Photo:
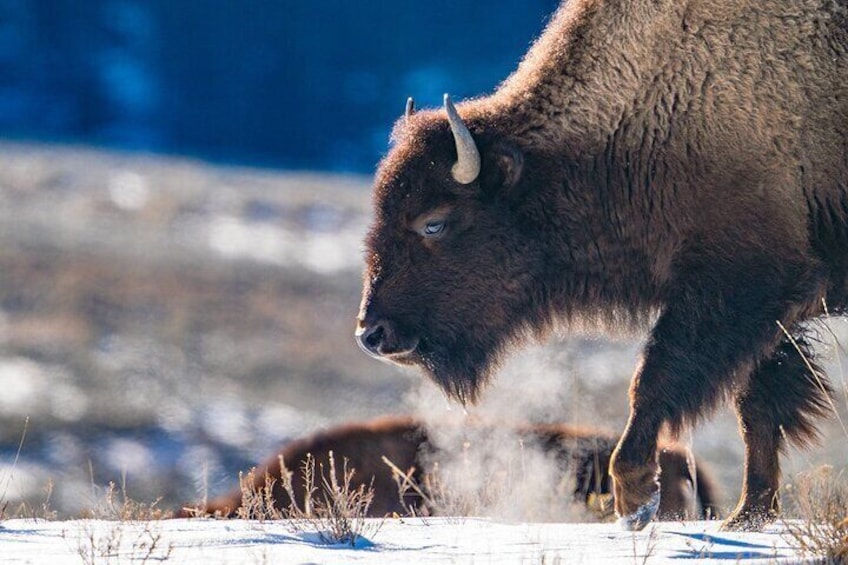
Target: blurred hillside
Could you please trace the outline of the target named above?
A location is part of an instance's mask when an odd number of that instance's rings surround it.
[[[53,476],[57,484],[56,507],[67,510],[84,507],[92,485],[118,479],[123,471],[138,490],[172,502],[195,497],[193,484],[209,476],[232,479],[234,470],[262,457],[276,443],[330,422],[366,417],[398,406],[408,383],[389,368],[362,356],[352,337],[360,284],[361,241],[367,218],[367,185],[363,179],[310,175],[280,175],[247,170],[215,168],[196,163],[85,151],[0,144],[0,389],[0,463],[11,465],[18,442],[26,435],[15,479],[29,479],[6,494],[9,477],[0,471],[0,499],[15,499]]]
[[[558,2],[554,0],[472,2],[468,0],[435,0],[428,3],[330,0],[321,2],[193,0],[0,0],[0,136],[72,141],[296,169],[370,172],[385,149],[392,122],[400,115],[407,96],[415,96],[420,106],[439,104],[444,90],[460,98],[491,91],[515,66]]]

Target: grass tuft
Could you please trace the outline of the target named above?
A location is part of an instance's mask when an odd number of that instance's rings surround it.
[[[787,504],[784,520],[790,542],[794,544],[804,556],[810,556],[822,559],[829,564],[848,565],[848,481],[844,470],[837,472],[830,466],[823,466],[811,471],[799,474],[795,482],[785,487],[785,497]]]
[[[242,504],[238,512],[238,518],[261,521],[272,520],[285,520],[292,531],[296,533],[307,531],[315,531],[323,543],[356,546],[358,540],[376,535],[382,525],[381,521],[367,520],[367,513],[374,496],[373,486],[362,484],[353,489],[352,484],[356,469],[349,468],[347,458],[343,460],[342,467],[338,470],[333,453],[329,451],[328,466],[325,470],[309,453],[300,470],[303,481],[303,497],[297,496],[293,484],[294,472],[287,468],[284,459],[280,457],[280,485],[288,495],[289,505],[279,510],[272,493],[277,479],[266,474],[264,488],[254,488],[255,469],[239,477],[242,495]]]
[[[125,482],[119,489],[114,482],[109,482],[104,491],[102,496],[93,506],[82,513],[83,518],[117,521],[124,523],[133,522],[137,523],[161,520],[173,517],[173,513],[158,507],[161,499],[157,499],[150,503],[139,502],[128,496]]]
[[[74,540],[67,531],[63,531],[63,538],[73,547],[84,564],[89,565],[119,563],[129,561],[145,564],[154,561],[167,561],[173,550],[173,544],[165,542],[160,526],[162,520],[172,517],[172,513],[158,508],[159,498],[151,503],[144,503],[134,500],[127,495],[125,478],[120,489],[113,481],[108,484],[99,500],[81,515],[85,518],[109,522],[103,528],[88,522],[76,535]]]

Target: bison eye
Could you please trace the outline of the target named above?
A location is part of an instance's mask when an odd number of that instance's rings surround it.
[[[426,223],[422,231],[422,235],[426,237],[432,237],[440,235],[445,229],[446,225],[446,220],[431,220]]]
[[[448,225],[452,214],[452,210],[450,206],[444,205],[418,215],[415,219],[408,224],[410,231],[425,239],[435,240],[444,236],[448,230]]]

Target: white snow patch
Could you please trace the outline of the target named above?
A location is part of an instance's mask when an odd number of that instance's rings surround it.
[[[151,450],[139,442],[130,439],[122,438],[117,438],[110,441],[105,450],[105,457],[107,465],[114,470],[123,472],[129,470],[137,471],[143,469],[148,469],[152,467],[155,461],[153,454]]]
[[[218,454],[215,450],[207,446],[197,445],[187,447],[180,457],[177,464],[178,469],[184,474],[188,476],[193,477],[196,483],[204,483],[202,495],[206,494],[209,479],[208,474],[209,469],[220,466],[220,462]]]
[[[303,239],[300,259],[303,266],[317,273],[324,274],[331,274],[347,268],[359,267],[362,259],[359,250],[361,243],[361,233],[357,231],[353,233],[347,229],[336,234],[324,233],[312,233]]]
[[[222,443],[237,447],[243,446],[247,438],[251,437],[252,428],[247,413],[247,408],[240,399],[230,396],[220,401],[213,402],[203,413],[203,429],[207,431],[211,437]]]
[[[165,430],[172,434],[185,430],[192,424],[192,407],[182,399],[174,397],[162,400],[160,409],[157,415],[158,424]]]
[[[47,385],[47,377],[42,367],[32,360],[20,357],[0,359],[0,410],[3,414],[26,415],[34,411],[44,398]]]
[[[289,522],[264,522],[199,520],[172,520],[139,523],[81,520],[62,522],[7,520],[0,525],[0,548],[5,562],[35,562],[61,565],[79,563],[80,555],[91,555],[96,562],[170,561],[187,564],[264,562],[330,564],[343,563],[392,564],[525,563],[612,564],[696,562],[700,564],[773,564],[802,562],[785,538],[785,527],[774,526],[761,533],[720,533],[716,522],[654,523],[642,532],[624,532],[612,524],[502,523],[476,518],[444,518],[440,519],[386,519],[378,533],[354,547],[322,544],[315,531],[294,529]],[[151,551],[150,540],[155,539],[157,544]]]
[[[135,172],[129,171],[119,171],[110,176],[108,187],[110,197],[113,203],[117,208],[128,211],[136,211],[141,209],[148,203],[150,192],[147,182],[143,176]]]
[[[46,473],[44,469],[38,466],[17,461],[13,459],[0,462],[0,508],[7,500],[14,499],[25,500],[34,496],[43,486]],[[0,537],[0,555],[2,555],[2,537]]]
[[[335,232],[294,230],[263,222],[250,222],[234,216],[219,216],[209,220],[206,240],[212,250],[229,259],[245,259],[268,264],[306,268],[320,274],[331,274],[347,269],[360,269],[362,260],[361,256],[362,238],[366,228],[364,224],[340,229]]]
[[[50,395],[51,413],[58,418],[67,422],[79,421],[87,413],[89,406],[89,402],[85,394],[78,386],[68,383],[57,382],[50,387]]]
[[[230,258],[242,257],[260,262],[264,262],[276,264],[285,264],[287,254],[294,244],[292,236],[281,229],[267,224],[254,224],[243,221],[238,218],[224,216],[213,219],[209,224],[209,244],[212,249],[224,256]]]
[[[325,423],[325,419],[316,413],[306,412],[289,405],[280,403],[275,403],[262,408],[256,420],[256,426],[259,434],[264,436],[282,438],[303,436],[310,431]]]

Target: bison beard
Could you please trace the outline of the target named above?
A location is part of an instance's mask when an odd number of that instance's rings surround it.
[[[804,339],[806,320],[848,308],[848,6],[844,0],[614,0],[565,1],[517,69],[493,94],[455,106],[446,95],[443,110],[410,111],[395,127],[392,148],[377,170],[374,192],[375,218],[366,242],[367,262],[356,334],[364,350],[375,357],[421,365],[450,396],[472,402],[503,354],[529,333],[543,337],[551,327],[610,329],[651,321],[642,360],[631,381],[629,422],[610,461],[616,510],[626,528],[642,529],[657,510],[658,433],[697,422],[725,398],[733,398],[747,455],[740,504],[723,526],[732,529],[758,529],[776,517],[780,453],[787,439],[803,445],[815,438],[814,421],[828,412],[830,390]]]
[[[432,348],[425,343],[420,346],[421,364],[424,368],[426,373],[444,392],[447,396],[456,400],[464,405],[475,402],[478,393],[490,372],[488,368],[491,364],[490,357],[485,351],[474,350],[468,345],[459,341],[452,347]]]
[[[421,343],[418,350],[425,373],[442,389],[447,396],[465,405],[476,402],[479,393],[497,365],[505,346],[491,339],[483,342],[473,342],[461,335],[449,346],[432,346],[425,341]]]

